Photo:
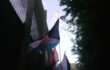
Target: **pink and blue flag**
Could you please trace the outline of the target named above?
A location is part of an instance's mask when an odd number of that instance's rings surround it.
[[[45,51],[56,47],[56,46],[59,42],[60,41],[59,28],[59,19],[58,19],[55,24],[53,28],[49,31],[49,33],[41,39],[33,42],[29,44],[29,48],[28,51]]]

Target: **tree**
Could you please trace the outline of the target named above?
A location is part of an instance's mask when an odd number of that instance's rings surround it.
[[[103,1],[93,0],[61,0],[60,3],[61,7],[62,6],[66,5],[66,9],[65,7],[64,10],[66,13],[63,17],[65,18],[70,14],[72,18],[69,20],[68,21],[73,24],[77,26],[77,33],[76,33],[78,36],[76,40],[78,45],[77,51],[77,55],[78,53],[80,57],[79,58],[79,63],[80,61],[79,65],[80,65],[78,69],[81,70],[96,70],[108,68],[109,67],[105,66],[106,62],[108,62],[109,61],[108,56],[106,56],[108,53],[107,48],[108,50],[109,42],[109,33],[108,35],[109,31],[110,33],[108,24],[110,21],[108,20],[109,18],[109,10],[108,12],[109,8],[109,2],[107,0]],[[73,22],[76,16],[77,18],[78,16],[77,22],[75,23]]]

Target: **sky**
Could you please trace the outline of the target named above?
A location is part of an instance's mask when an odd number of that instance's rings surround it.
[[[60,19],[60,24],[59,28],[61,40],[60,39],[60,44],[56,47],[58,52],[58,54],[60,57],[59,56],[60,60],[61,61],[62,61],[64,53],[65,51],[70,63],[75,63],[77,60],[78,55],[73,55],[73,52],[71,51],[73,47],[72,48],[73,44],[71,41],[71,38],[75,38],[75,35],[74,35],[69,32],[67,31],[69,30],[65,30],[70,26],[64,22],[61,20]],[[65,13],[66,12],[62,11],[64,7],[59,6],[59,1],[57,0],[42,0],[43,2],[44,7],[47,11],[47,21],[49,30],[52,28],[57,19],[61,16],[65,14]]]

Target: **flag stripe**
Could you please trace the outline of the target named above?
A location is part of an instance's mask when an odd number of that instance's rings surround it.
[[[59,42],[59,40],[56,40],[44,46],[34,48],[30,47],[32,48],[31,51],[35,51],[33,50],[38,51],[43,51],[51,49],[56,47],[56,46]]]
[[[59,40],[56,40],[54,41],[49,44],[45,46],[43,46],[39,48],[35,49],[38,50],[42,50],[42,51],[51,49],[56,47],[56,46],[59,42]]]

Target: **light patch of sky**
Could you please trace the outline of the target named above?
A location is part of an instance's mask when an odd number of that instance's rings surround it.
[[[64,53],[65,51],[70,63],[75,63],[77,60],[78,55],[77,57],[77,55],[73,55],[73,52],[71,52],[73,44],[71,40],[71,38],[75,38],[75,35],[73,35],[69,32],[65,29],[67,29],[69,25],[65,23],[65,22],[60,20],[60,27],[59,25],[60,30],[59,28],[61,40],[60,41],[60,46],[59,44],[56,48],[58,52],[58,54],[60,57],[59,56],[60,60],[61,61],[62,61]],[[47,21],[49,30],[52,28],[57,19],[61,16],[65,14],[66,13],[61,10],[65,7],[63,7],[59,6],[59,1],[57,0],[42,0],[43,2],[44,7],[47,11]]]
[[[62,8],[64,7],[60,7],[59,4],[58,0],[43,0],[44,7],[47,11],[47,21],[49,26],[48,26],[50,30],[58,18],[64,14],[64,12],[62,12]]]

